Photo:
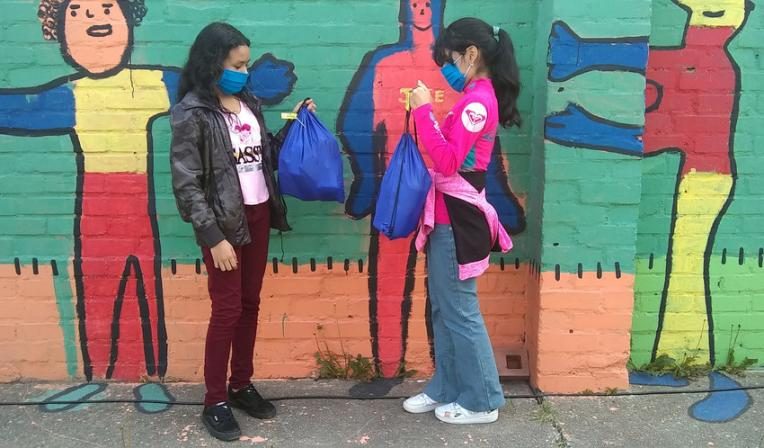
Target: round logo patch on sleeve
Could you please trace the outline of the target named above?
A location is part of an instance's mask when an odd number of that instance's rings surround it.
[[[478,132],[483,130],[486,124],[487,118],[487,111],[485,106],[478,102],[474,102],[467,105],[464,109],[461,117],[463,125],[469,132]]]

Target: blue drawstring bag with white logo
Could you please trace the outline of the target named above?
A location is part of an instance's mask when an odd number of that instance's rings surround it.
[[[379,232],[391,239],[395,239],[408,237],[417,229],[432,182],[432,180],[414,139],[409,131],[410,110],[406,115],[406,122],[403,134],[395,150],[381,182],[380,191],[377,199],[373,225]]]
[[[338,143],[333,134],[320,122],[316,116],[303,105],[299,111],[295,122],[291,125],[280,151],[278,164],[279,188],[281,193],[306,201],[326,201],[343,203],[345,199],[343,175],[343,164]]]

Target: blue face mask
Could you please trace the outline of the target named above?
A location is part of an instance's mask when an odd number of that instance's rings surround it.
[[[217,83],[218,86],[224,94],[231,95],[241,92],[246,84],[249,74],[229,69],[225,69]]]
[[[458,92],[462,92],[464,89],[467,81],[466,74],[462,74],[456,64],[461,58],[460,56],[456,61],[445,64],[441,69],[442,74],[448,83],[452,88]]]

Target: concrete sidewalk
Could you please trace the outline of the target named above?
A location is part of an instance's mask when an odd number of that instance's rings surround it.
[[[490,425],[458,427],[441,423],[430,414],[416,416],[407,414],[401,409],[401,399],[394,398],[420,392],[423,382],[379,383],[370,386],[341,381],[260,381],[257,386],[264,396],[286,398],[277,402],[279,416],[271,421],[257,421],[235,410],[244,435],[240,442],[222,443],[210,437],[199,421],[200,407],[175,405],[164,410],[163,406],[149,405],[140,408],[133,404],[92,404],[76,406],[0,406],[0,447],[208,447],[231,446],[292,447],[326,446],[409,447],[477,446],[494,447],[721,447],[764,448],[764,390],[751,391],[746,394],[748,401],[735,418],[725,423],[708,423],[697,419],[714,417],[714,412],[688,412],[692,405],[706,398],[708,394],[630,397],[568,398],[549,398],[543,406],[531,399],[511,399],[511,406],[503,410],[497,423]],[[70,384],[12,384],[0,386],[0,402],[41,400],[62,393],[70,397],[91,395],[90,400],[135,399],[137,385],[119,384],[78,386]],[[140,393],[154,399],[167,392],[179,401],[200,401],[204,387],[196,384],[170,384],[164,389],[155,385],[143,386]],[[732,405],[724,396],[736,393],[724,392],[711,397],[710,409],[726,409],[728,417],[740,403],[732,397]],[[299,399],[305,396],[371,396],[386,397],[371,401],[347,399]],[[529,394],[530,390],[524,384],[505,384],[506,393],[514,395]],[[764,385],[764,373],[737,380],[744,385]],[[709,387],[709,380],[702,380],[684,388],[688,390]],[[634,391],[670,390],[666,387],[633,386]]]

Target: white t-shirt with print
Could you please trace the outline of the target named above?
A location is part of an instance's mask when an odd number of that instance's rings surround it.
[[[261,134],[258,122],[252,111],[241,101],[241,111],[237,114],[225,114],[234,151],[234,157],[238,172],[243,199],[245,205],[255,205],[263,203],[270,199],[263,171]]]

